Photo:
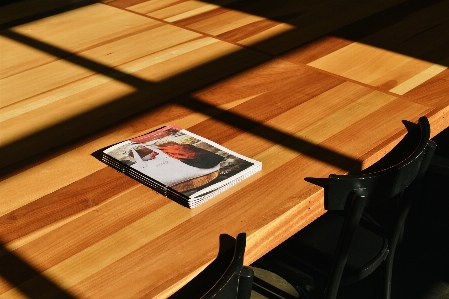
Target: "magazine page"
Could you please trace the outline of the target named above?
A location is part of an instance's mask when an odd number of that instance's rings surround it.
[[[231,151],[209,140],[174,125],[170,125],[149,133],[115,145],[105,150],[104,153],[137,171],[189,198],[194,199],[200,203],[212,197],[235,184],[239,177],[244,178],[261,169],[261,163]]]
[[[186,130],[182,130],[183,133],[196,139],[204,145],[207,144],[207,149],[212,152],[224,157],[224,160],[220,163],[221,169],[218,177],[213,181],[208,184],[192,190],[189,190],[189,194],[187,194],[190,198],[202,201],[206,200],[218,194],[231,187],[245,178],[253,174],[261,169],[262,163],[234,152],[214,142]]]

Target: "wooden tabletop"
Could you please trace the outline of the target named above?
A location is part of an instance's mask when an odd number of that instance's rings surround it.
[[[158,0],[68,1],[45,0],[38,7],[30,0],[0,6],[0,168],[0,298],[164,298],[174,293],[199,273],[217,257],[220,235],[236,236],[241,232],[247,232],[245,264],[249,264],[324,213],[322,188],[304,178],[326,178],[329,174],[356,171],[373,163],[391,149],[406,132],[403,120],[414,122],[424,115],[429,118],[433,137],[449,125],[449,17],[449,1],[435,1],[425,4],[395,0],[341,4],[310,1],[185,1]],[[176,124],[239,153],[263,162],[263,170],[195,209],[187,209],[104,165],[91,155],[96,150],[169,124]]]

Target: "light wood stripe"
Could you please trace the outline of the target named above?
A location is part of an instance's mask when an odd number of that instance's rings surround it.
[[[187,11],[171,17],[164,19],[168,22],[175,22],[187,18],[198,15],[202,13],[210,11],[216,9],[220,7],[220,5],[230,4],[231,3],[236,2],[236,0],[226,0],[224,1],[220,1],[219,0],[217,4],[212,4],[204,5],[195,9]]]
[[[169,7],[163,8],[147,14],[150,16],[159,19],[163,19],[163,20],[177,16],[181,14],[184,14],[190,11],[193,11],[204,8],[209,6],[206,2],[196,1],[192,0],[194,1],[185,1],[180,3],[176,3],[173,5]]]
[[[112,39],[122,38],[132,34],[132,33],[157,24],[157,22],[144,17],[129,13],[124,13],[114,8],[100,4],[95,4],[46,18],[44,23],[40,21],[31,22],[12,29],[12,31],[37,39],[37,40],[68,51],[72,53],[77,53],[86,49],[96,44],[100,44]],[[6,38],[2,36],[0,40],[0,47],[5,49],[2,56],[2,65],[0,79],[57,60],[51,54],[41,52],[28,45],[24,45]],[[86,20],[87,15],[89,22],[84,22],[82,25],[78,24],[80,20]],[[107,34],[103,33],[107,28]],[[76,23],[76,30],[73,30]]]
[[[202,36],[198,34],[170,26],[164,26],[152,29],[150,34],[145,32],[118,40],[95,48],[82,53],[81,56],[101,63],[105,67],[117,67],[125,73],[131,73],[164,61],[179,55],[184,54],[206,45],[215,42],[209,38],[202,41],[198,41],[188,44],[184,43]],[[18,75],[1,80],[4,94],[4,100],[2,100],[2,105],[7,105],[13,103],[14,99],[25,99],[43,91],[49,90],[92,75],[93,71],[66,61],[59,60],[55,62],[23,72]],[[21,91],[17,86],[11,85],[16,82],[25,82],[31,87]],[[105,78],[104,80],[92,85],[97,85],[113,78]],[[55,81],[51,74],[61,74]],[[47,77],[37,76],[41,73],[48,74]],[[9,96],[6,91],[14,93]],[[47,87],[46,84],[53,84]],[[65,72],[61,72],[62,68]],[[165,38],[168,36],[172,38]]]
[[[241,12],[229,11],[218,15],[212,18],[189,25],[188,28],[207,33],[215,36],[222,35],[222,34],[244,26],[258,21],[263,19],[263,18],[246,14]]]
[[[441,65],[433,65],[428,68],[420,73],[400,84],[394,88],[389,91],[402,95],[406,93],[412,89],[418,86],[424,82],[432,78],[447,69],[447,66]]]
[[[127,7],[129,10],[137,12],[144,14],[148,14],[152,12],[160,10],[185,1],[181,0],[154,0],[152,1],[141,1],[141,3],[137,4]]]
[[[90,71],[63,61],[56,62],[33,70],[28,72],[24,72],[22,78],[15,76],[9,78],[0,83],[13,93],[9,95],[5,93],[5,101],[1,103],[8,106],[8,96],[11,102],[18,98],[22,98],[27,99],[21,101],[14,106],[4,108],[0,121],[4,121],[45,106],[52,103],[91,89],[114,80],[114,78],[96,74]],[[210,38],[204,38],[179,45],[168,46],[168,48],[160,49],[155,50],[156,54],[151,54],[148,48],[145,55],[141,53],[138,58],[132,59],[130,63],[128,58],[116,67],[122,71],[124,75],[134,73],[144,69],[166,61],[217,42],[218,41]],[[28,95],[18,94],[19,88],[12,88],[8,81],[14,82],[31,82],[40,72],[48,73],[50,77],[39,78],[43,83],[48,82],[54,86],[59,88],[55,90],[42,84],[36,84],[35,90],[26,89],[24,92],[29,93]],[[65,82],[51,80],[56,72],[62,68],[65,70],[63,75],[71,75],[68,79],[70,83],[64,84]],[[70,73],[71,68],[78,72],[77,77]],[[181,31],[180,33],[186,38],[192,39],[192,37]],[[35,96],[35,94],[46,89],[50,91]],[[113,45],[107,45],[108,51],[113,51]],[[163,30],[163,35],[170,34],[167,30]],[[27,98],[32,93],[36,93],[31,95],[35,97]],[[199,36],[193,35],[193,39]],[[176,41],[182,43],[182,39]],[[132,39],[128,41],[134,44]],[[146,41],[146,43],[152,43],[152,41]],[[163,44],[163,40],[157,44]],[[90,52],[85,55],[89,56]]]
[[[330,54],[312,62],[308,65],[358,81],[368,84],[382,87],[399,94],[403,94],[408,91],[436,75],[446,68],[432,63],[417,60],[407,56],[377,48],[365,44],[353,43]]]

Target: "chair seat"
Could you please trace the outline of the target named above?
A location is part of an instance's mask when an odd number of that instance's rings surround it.
[[[268,259],[279,264],[279,271],[282,272],[288,269],[295,272],[302,282],[308,281],[307,285],[316,286],[325,286],[332,266],[333,259],[344,220],[344,217],[338,212],[329,211],[273,250],[267,256]],[[365,225],[361,224],[356,230],[351,248],[341,282],[342,285],[347,285],[359,280],[368,275],[385,259],[388,254],[388,240],[371,229],[377,226],[365,219]],[[265,261],[260,260],[261,264]]]

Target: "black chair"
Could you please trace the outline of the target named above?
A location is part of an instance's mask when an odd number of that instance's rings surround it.
[[[243,261],[246,244],[246,233],[241,233],[237,236],[234,255],[229,266],[217,283],[201,298],[204,299],[249,299],[251,295],[252,285],[254,274],[253,270],[247,266],[243,266]]]
[[[329,211],[253,264],[253,265],[275,273],[287,280],[302,294],[307,297],[305,285],[317,287],[323,290],[325,299],[336,298],[339,286],[351,284],[365,278],[381,265],[383,267],[382,298],[390,298],[392,267],[396,246],[402,237],[406,218],[413,200],[437,145],[430,140],[430,126],[426,117],[421,117],[418,123],[390,153],[369,168],[356,175],[330,175],[325,190],[325,208]]]
[[[432,139],[438,146],[436,150],[432,160],[429,166],[428,171],[442,175],[447,176],[449,175],[449,128],[447,128],[441,132]]]

